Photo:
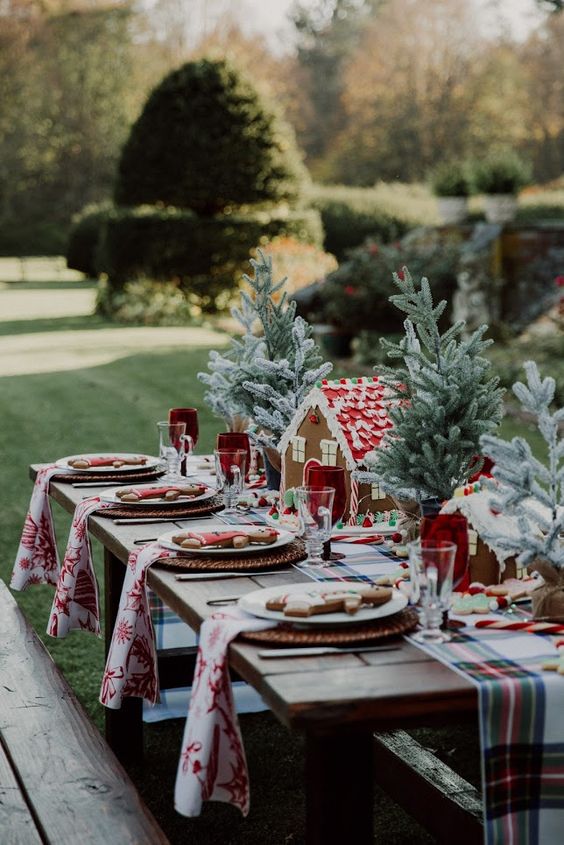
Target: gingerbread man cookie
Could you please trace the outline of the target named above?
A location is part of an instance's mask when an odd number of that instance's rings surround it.
[[[318,592],[311,592],[284,594],[271,598],[266,603],[266,609],[282,612],[286,617],[305,618],[315,615],[342,612],[352,615],[356,614],[361,607],[378,606],[390,600],[392,596],[392,589],[376,586],[371,586],[354,590],[333,591],[324,593]]]
[[[77,458],[68,460],[68,465],[73,468],[78,469],[86,469],[110,466],[114,468],[118,469],[124,466],[138,466],[146,464],[147,458],[142,456],[129,458],[109,456],[103,457]]]
[[[117,491],[115,495],[122,501],[132,503],[139,502],[144,500],[157,499],[167,501],[176,501],[180,499],[189,499],[194,498],[204,493],[207,489],[205,485],[201,484],[190,484],[188,485],[145,488],[125,488]]]
[[[201,550],[217,548],[227,548],[242,549],[252,544],[259,545],[269,545],[275,542],[279,533],[273,529],[260,527],[246,532],[236,531],[225,531],[219,530],[205,533],[195,532],[186,532],[173,536],[172,542],[185,549],[192,550]]]

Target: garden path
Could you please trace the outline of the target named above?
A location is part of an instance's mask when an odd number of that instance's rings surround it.
[[[214,347],[225,345],[227,337],[210,329],[195,327],[123,327],[97,328],[93,327],[68,331],[39,331],[9,334],[0,337],[0,376],[8,376],[65,371],[105,364],[136,353],[168,349]],[[23,321],[29,325],[29,321],[75,317],[86,317],[93,312],[95,290],[82,288],[46,289],[42,284],[26,286],[0,285],[0,331],[2,322]]]

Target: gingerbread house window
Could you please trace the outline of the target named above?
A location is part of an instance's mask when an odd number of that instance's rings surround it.
[[[371,499],[375,501],[379,500],[384,498],[384,494],[379,483],[371,483]]]
[[[292,460],[299,463],[305,463],[305,458],[306,438],[301,436],[294,436],[292,439]]]
[[[336,440],[327,440],[323,439],[320,440],[321,458],[322,464],[328,466],[337,466],[337,453],[338,445]]]
[[[469,554],[471,556],[475,555],[477,552],[478,538],[478,534],[474,529],[469,529],[468,532]]]

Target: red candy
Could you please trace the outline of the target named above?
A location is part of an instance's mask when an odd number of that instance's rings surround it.
[[[391,537],[392,541],[396,543],[400,543],[402,541],[402,537],[401,533],[397,532],[394,532]]]

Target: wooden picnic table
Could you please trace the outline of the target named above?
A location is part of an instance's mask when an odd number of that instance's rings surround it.
[[[396,651],[350,654],[268,660],[258,657],[259,647],[237,641],[229,647],[230,668],[259,692],[278,719],[288,727],[305,733],[307,833],[308,845],[327,845],[334,842],[372,843],[373,761],[373,735],[375,731],[456,723],[477,718],[477,691],[470,682],[408,642],[403,640]],[[221,580],[177,582],[174,572],[155,565],[148,570],[147,583],[163,602],[196,632],[204,619],[215,610],[206,603],[211,599],[242,595],[261,587],[310,581],[302,572]],[[128,556],[141,538],[151,538],[189,523],[181,521],[119,526],[106,517],[89,517],[90,534],[104,546],[105,572],[105,632],[107,653],[114,625]],[[142,700],[126,699],[120,710],[106,710],[106,739],[121,760],[131,759],[142,752]],[[160,653],[159,666],[162,688],[190,684],[193,665],[185,655]],[[50,496],[70,514],[84,497],[101,492],[96,488],[79,488],[56,482],[51,484]],[[30,467],[33,479],[39,466]]]

